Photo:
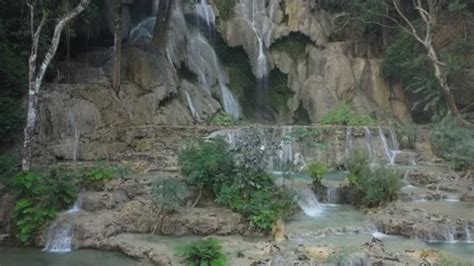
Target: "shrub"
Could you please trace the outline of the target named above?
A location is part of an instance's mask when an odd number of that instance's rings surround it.
[[[322,118],[321,122],[325,125],[336,125],[353,126],[357,126],[374,125],[376,121],[372,117],[365,115],[359,115],[354,113],[351,109],[349,105],[344,103],[340,105],[334,110],[329,112]]]
[[[275,187],[272,179],[264,170],[259,168],[251,162],[244,159],[238,162],[234,161],[232,154],[226,142],[222,139],[217,139],[208,141],[201,140],[197,141],[193,141],[185,145],[179,156],[179,165],[181,166],[183,174],[187,177],[190,183],[211,192],[216,197],[216,202],[244,215],[254,226],[263,231],[269,231],[274,223],[291,208],[293,203],[287,193]]]
[[[155,202],[166,212],[174,212],[185,203],[185,200],[189,192],[186,185],[181,181],[175,178],[170,178],[156,183],[152,189],[152,197]]]
[[[441,157],[453,163],[457,169],[468,168],[474,168],[474,128],[464,128],[459,126],[453,118],[447,117],[434,126],[431,135],[431,141],[437,154]]]
[[[190,183],[199,187],[212,191],[216,191],[215,187],[220,187],[221,182],[234,174],[233,172],[234,166],[227,144],[224,139],[220,138],[212,140],[193,140],[185,144],[180,152],[178,159],[178,162],[182,172],[188,179]]]
[[[215,2],[219,11],[220,18],[225,21],[231,18],[233,14],[233,9],[235,5],[235,0],[220,0]]]
[[[235,124],[235,121],[230,114],[224,112],[220,112],[216,114],[211,118],[210,122],[212,125],[221,126],[231,126]]]
[[[308,173],[309,175],[312,179],[313,180],[313,184],[321,184],[322,179],[327,172],[328,171],[327,166],[323,163],[311,163],[308,167]]]
[[[197,241],[189,244],[182,247],[178,248],[178,256],[184,258],[185,265],[192,266],[201,266],[205,265],[210,266],[223,266],[228,265],[227,261],[227,257],[224,255],[223,250],[218,240],[212,238],[208,238],[208,239]]]
[[[373,207],[377,207],[385,203],[393,201],[398,198],[398,193],[401,187],[401,181],[399,173],[393,169],[382,166],[378,166],[374,168],[370,168],[368,164],[368,158],[361,153],[357,153],[356,155],[353,155],[349,161],[348,166],[350,173],[348,177],[351,184],[357,192],[357,205],[371,208]]]
[[[17,195],[19,199],[16,204],[14,210],[13,217],[17,227],[17,237],[21,243],[29,243],[35,234],[36,234],[43,224],[54,217],[58,211],[72,204],[75,198],[76,192],[76,188],[72,179],[67,176],[59,175],[54,170],[46,175],[34,172],[23,172],[19,174],[10,182],[9,186]]]

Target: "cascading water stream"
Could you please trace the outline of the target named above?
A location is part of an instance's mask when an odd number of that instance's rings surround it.
[[[466,243],[473,244],[474,242],[472,238],[471,232],[470,230],[468,221],[465,221],[464,227],[465,233],[465,239]]]
[[[267,108],[267,96],[268,84],[267,80],[270,72],[270,65],[268,55],[268,49],[270,45],[270,39],[273,29],[273,22],[272,20],[275,13],[275,7],[280,1],[272,1],[267,7],[266,1],[258,0],[239,0],[237,11],[242,19],[246,22],[248,26],[254,33],[255,41],[251,46],[258,50],[253,50],[250,57],[255,59],[252,63],[254,70],[254,72],[258,82],[257,87],[257,111],[261,113],[265,113]]]
[[[188,91],[185,91],[185,95],[188,103],[189,108],[193,118],[198,121],[200,121],[200,118],[198,113],[197,112],[191,97]]]
[[[392,129],[390,132],[392,139],[392,141],[393,149],[390,148],[387,140],[382,128],[380,126],[378,127],[379,135],[383,143],[384,150],[390,165],[395,165],[395,161],[397,156],[401,152],[395,147],[399,146],[393,131]]]
[[[322,211],[322,209],[318,201],[316,196],[312,190],[307,188],[306,188],[299,191],[298,192],[298,204],[307,216],[313,217],[317,217],[321,215]]]
[[[175,8],[173,12],[172,17],[167,48],[167,55],[169,60],[176,65],[180,65],[183,59],[188,69],[198,76],[199,83],[204,90],[210,95],[216,94],[220,96],[221,103],[225,112],[229,114],[235,119],[239,119],[241,115],[241,109],[237,101],[227,86],[227,83],[222,66],[220,64],[216,52],[205,37],[200,33],[198,29],[190,30],[182,12],[179,8]],[[144,20],[130,31],[130,41],[138,41],[142,39],[151,39],[156,18],[152,17]],[[215,17],[211,6],[207,5],[207,1],[203,0],[196,5],[195,13],[204,20],[209,27],[215,23]],[[183,43],[186,47],[180,47]],[[217,89],[217,91],[212,90]]]
[[[44,251],[54,253],[64,253],[72,251],[73,227],[73,217],[70,217],[81,210],[82,198],[83,197],[79,197],[74,204],[74,206],[65,212],[65,220],[61,219],[52,224],[48,231],[47,241],[45,246]]]
[[[372,134],[370,130],[366,125],[364,128],[365,131],[366,143],[369,159],[372,159],[373,155],[372,140]]]

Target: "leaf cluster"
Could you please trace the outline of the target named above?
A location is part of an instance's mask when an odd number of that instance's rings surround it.
[[[186,245],[178,248],[177,256],[184,258],[185,265],[190,266],[224,266],[228,265],[228,260],[224,253],[221,245],[216,239],[212,238],[196,241]]]
[[[373,125],[377,122],[371,116],[358,114],[351,110],[350,104],[343,103],[333,110],[324,115],[321,121],[322,124],[327,125],[331,125],[354,126],[364,126]]]

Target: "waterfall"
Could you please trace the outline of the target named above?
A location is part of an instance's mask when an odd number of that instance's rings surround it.
[[[327,193],[326,197],[327,199],[327,203],[332,204],[336,204],[338,203],[338,199],[337,188],[331,187],[327,187]]]
[[[292,130],[292,126],[283,126],[282,131],[281,150],[279,156],[280,165],[282,169],[283,170],[290,169],[293,164],[294,157],[293,150],[293,145],[291,137]]]
[[[268,78],[270,70],[270,66],[268,52],[270,45],[270,40],[273,29],[273,22],[272,20],[275,14],[276,5],[279,5],[279,1],[273,0],[267,7],[266,1],[260,0],[239,0],[236,10],[238,12],[238,16],[247,24],[248,28],[252,30],[254,37],[252,40],[248,40],[247,47],[249,55],[254,73],[258,81],[256,90],[257,94],[256,102],[257,113],[264,116],[268,108]]]
[[[400,146],[394,129],[393,127],[390,127],[389,130],[391,138],[393,150],[400,150]]]
[[[43,250],[47,252],[58,253],[63,253],[72,251],[73,227],[73,217],[70,216],[80,211],[82,203],[82,197],[79,197],[71,208],[65,212],[66,216],[64,217],[65,219],[58,220],[49,227],[48,231],[47,242]]]
[[[195,4],[195,12],[198,16],[204,20],[209,27],[215,25],[215,15],[212,6],[207,3],[207,0],[200,0],[199,2]]]
[[[399,150],[399,145],[394,132],[392,128],[390,128],[390,132],[392,140],[392,148],[390,148],[387,140],[382,128],[379,125],[378,129],[380,137],[383,143],[384,150],[390,165],[395,165],[395,163],[397,155],[401,153]]]
[[[188,103],[188,106],[192,115],[192,116],[195,120],[200,121],[200,118],[198,113],[197,112],[191,97],[188,91],[185,91],[185,95]]]
[[[473,239],[472,238],[471,232],[470,230],[468,221],[466,220],[464,224],[465,236],[465,241],[468,243],[474,243]]]
[[[47,243],[43,251],[54,253],[64,253],[72,251],[72,224],[70,223],[60,224],[59,222],[55,222],[50,228],[48,232],[48,238]]]
[[[314,217],[320,216],[322,212],[322,209],[314,193],[311,189],[306,188],[301,190],[300,190],[298,194],[298,204],[307,216]]]
[[[237,101],[227,86],[227,80],[223,69],[219,61],[215,50],[205,37],[200,33],[198,29],[190,29],[187,24],[183,14],[179,8],[175,8],[173,12],[169,35],[168,45],[166,50],[168,59],[175,65],[180,65],[183,60],[190,71],[197,75],[199,83],[204,90],[210,95],[219,95],[224,111],[231,115],[236,120],[240,118],[241,114],[241,109]],[[148,40],[152,37],[155,20],[156,18],[152,17],[144,20],[131,30],[130,34],[130,41],[135,42],[144,39]],[[195,9],[196,14],[210,24],[214,24],[215,18],[211,5],[210,7],[205,0],[202,0]]]

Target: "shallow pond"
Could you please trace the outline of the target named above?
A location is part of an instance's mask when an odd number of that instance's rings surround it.
[[[114,252],[106,252],[91,250],[80,250],[68,253],[50,253],[44,252],[38,249],[26,248],[0,247],[0,265],[3,266],[98,266],[96,265],[105,266],[136,266],[138,263],[122,254]]]

